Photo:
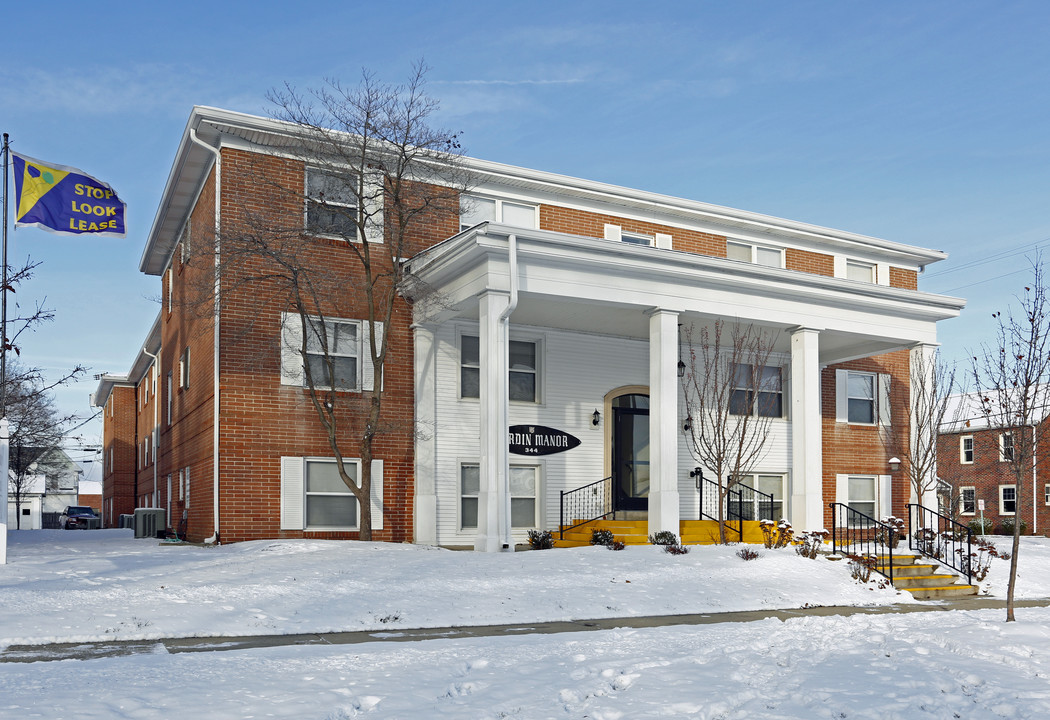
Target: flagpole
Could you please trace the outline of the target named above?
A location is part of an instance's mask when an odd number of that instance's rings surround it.
[[[9,154],[9,135],[5,132],[3,136],[2,156],[3,172],[3,219],[2,242],[2,284],[0,288],[0,399],[0,565],[7,564],[7,542],[9,475],[9,425],[6,411],[7,393],[7,379],[6,368],[7,344],[6,326],[7,322],[8,250],[8,176]]]

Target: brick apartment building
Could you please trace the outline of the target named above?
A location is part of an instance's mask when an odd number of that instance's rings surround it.
[[[699,510],[677,370],[682,351],[679,326],[708,326],[719,318],[758,326],[778,337],[768,371],[776,380],[777,408],[766,453],[752,479],[799,530],[829,525],[831,501],[847,503],[877,517],[903,514],[911,490],[904,475],[889,468],[885,426],[904,420],[889,398],[906,397],[912,356],[936,346],[936,322],[959,315],[963,301],[917,290],[918,274],[944,253],[778,218],[497,163],[467,159],[478,181],[463,200],[461,217],[428,225],[410,240],[409,270],[443,298],[441,312],[424,315],[404,302],[383,332],[391,334],[383,407],[404,428],[379,439],[372,467],[374,538],[492,550],[524,539],[527,529],[558,526],[560,493],[609,477],[630,506],[647,513],[649,529],[678,531],[680,519],[696,519]],[[283,351],[284,307],[260,308],[231,292],[209,322],[187,309],[188,293],[208,271],[184,260],[194,235],[221,226],[227,234],[242,220],[241,208],[264,205],[259,168],[307,188],[314,170],[278,151],[280,127],[269,119],[197,106],[190,117],[141,260],[140,271],[158,277],[164,305],[127,375],[104,375],[93,398],[105,416],[104,522],[107,527],[135,507],[162,507],[191,540],[235,541],[282,537],[356,538],[357,511],[351,495],[323,482],[331,476],[331,453],[303,390],[301,358]],[[355,272],[324,238],[302,236],[303,247],[340,272]],[[365,398],[372,389],[367,353],[353,351],[354,391]],[[367,337],[361,308],[349,299],[339,319],[351,337]],[[274,217],[303,217],[301,202],[266,205]],[[546,442],[555,452],[540,455],[519,445]]]

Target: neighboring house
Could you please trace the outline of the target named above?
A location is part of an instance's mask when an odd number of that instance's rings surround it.
[[[938,440],[938,477],[951,486],[950,512],[959,522],[968,523],[975,520],[991,521],[993,533],[1003,533],[1003,521],[1020,517],[1025,532],[1050,536],[1050,460],[1037,444],[1035,450],[1036,455],[1019,492],[1013,466],[1013,447],[1015,432],[1033,433],[1032,427],[1018,428],[997,427],[978,411],[973,395],[958,396],[948,415],[951,419],[941,430]],[[1040,425],[1050,420],[1043,416]]]
[[[463,200],[460,220],[431,224],[414,239],[409,271],[442,298],[440,314],[428,316],[405,305],[395,314],[385,387],[384,412],[403,427],[378,439],[373,469],[374,538],[487,549],[523,540],[528,529],[558,527],[560,494],[609,476],[626,504],[647,515],[649,529],[678,531],[680,520],[697,518],[699,509],[677,371],[683,349],[680,326],[708,326],[718,318],[756,324],[778,336],[769,374],[778,379],[779,400],[768,451],[749,481],[774,496],[775,507],[801,531],[830,525],[830,502],[844,502],[875,516],[905,515],[910,483],[889,468],[885,425],[908,421],[889,398],[907,397],[911,354],[933,352],[937,321],[958,316],[964,301],[918,291],[918,274],[943,253],[822,227],[539,171],[467,159],[479,182]],[[342,519],[315,520],[348,496],[337,487],[315,492],[331,471],[331,453],[303,393],[301,360],[283,351],[284,306],[260,311],[227,296],[210,326],[184,309],[189,285],[201,270],[184,262],[186,247],[200,231],[237,232],[238,207],[263,207],[260,171],[309,186],[312,170],[276,150],[283,141],[279,124],[264,118],[197,106],[190,117],[140,262],[140,271],[161,278],[162,308],[128,374],[103,376],[92,401],[105,412],[103,513],[106,528],[136,507],[162,507],[191,540],[233,541],[281,537],[356,538],[356,506]],[[354,394],[371,393],[371,369],[360,345],[346,348]],[[344,256],[323,239],[303,236],[334,269],[353,273]],[[365,338],[363,309],[351,300],[340,324],[350,337]],[[273,205],[273,223],[287,226],[291,221]],[[516,296],[507,331],[499,318]]]
[[[81,470],[62,449],[58,448],[50,451],[35,460],[30,464],[22,481],[21,502],[16,504],[16,485],[19,481],[12,475],[8,493],[8,528],[13,529],[40,529],[44,527],[68,506],[78,504]],[[25,448],[20,450],[33,458],[40,454],[39,449]]]

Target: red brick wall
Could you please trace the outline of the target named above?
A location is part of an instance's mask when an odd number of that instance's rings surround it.
[[[136,438],[136,389],[129,386],[115,386],[103,411],[103,498],[106,527],[116,527],[119,514],[131,514],[135,508],[136,458],[135,452]],[[111,514],[109,499],[113,500]]]
[[[834,257],[830,255],[792,248],[785,248],[785,263],[786,269],[833,277],[834,273]]]
[[[648,235],[663,234],[671,235],[673,249],[700,254],[726,258],[726,236],[711,234],[674,227],[562,207],[549,205],[540,205],[540,229],[598,238],[604,238],[604,224],[619,225],[624,231]]]
[[[917,283],[918,273],[915,271],[891,266],[889,269],[889,286],[910,290],[917,290]]]

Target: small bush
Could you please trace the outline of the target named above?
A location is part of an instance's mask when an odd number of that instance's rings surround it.
[[[670,544],[664,545],[664,552],[669,554],[676,555],[683,555],[689,553],[689,548],[685,546],[677,544]]]
[[[811,559],[815,559],[823,545],[824,541],[829,534],[826,530],[803,532],[799,537],[798,543],[795,547],[796,553],[804,557]]]
[[[649,535],[649,542],[654,545],[671,546],[676,546],[679,544],[676,534],[670,531],[661,531]]]
[[[871,574],[876,565],[877,561],[876,557],[872,556],[847,555],[849,561],[849,568],[852,577],[862,583],[866,583],[870,580]]]
[[[592,530],[590,544],[593,545],[610,546],[614,541],[614,536],[611,530],[605,529],[598,529],[596,528]]]
[[[892,549],[896,548],[902,538],[906,536],[905,521],[894,516],[883,517],[882,523],[885,527],[879,528],[876,534],[876,541],[881,544]]]
[[[760,553],[755,550],[751,548],[742,548],[737,551],[736,555],[743,560],[747,561],[754,560],[760,557]]]
[[[968,524],[969,529],[977,535],[990,535],[993,531],[993,523],[991,519],[986,518],[984,519],[973,519]]]
[[[1004,518],[1001,522],[1001,530],[1000,534],[1013,536],[1015,530],[1015,525],[1014,518]],[[1027,525],[1025,521],[1021,519],[1020,524],[1020,535],[1027,535]]]
[[[607,545],[607,549],[615,551],[621,551],[625,549],[625,543],[621,541],[615,541],[615,540]]]
[[[793,530],[791,525],[785,520],[781,519],[778,523],[771,520],[762,520],[760,526],[763,536],[763,540],[764,546],[768,549],[777,549],[785,547],[791,543],[793,539]]]
[[[555,544],[553,537],[550,531],[528,530],[528,540],[530,547],[534,550],[543,550],[553,548]]]

